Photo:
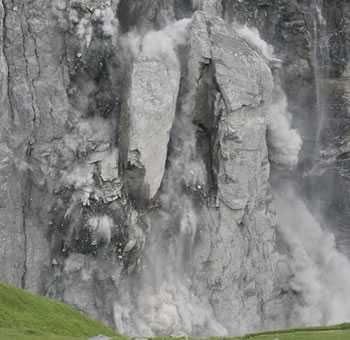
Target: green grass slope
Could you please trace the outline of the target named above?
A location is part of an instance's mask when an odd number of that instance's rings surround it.
[[[344,339],[350,340],[350,324],[341,324],[336,326],[324,327],[318,327],[299,329],[294,329],[279,331],[277,331],[248,335],[242,338],[242,340],[250,339],[255,340],[293,340],[291,339],[300,340],[346,340]]]
[[[99,335],[116,336],[115,332],[101,323],[90,319],[78,311],[67,305],[29,293],[29,292],[9,286],[4,284],[0,284],[0,340],[15,339],[23,339],[34,340],[38,339],[59,340],[67,340],[79,338],[86,339],[93,336]]]
[[[257,334],[252,334],[241,337],[221,337],[199,338],[188,338],[186,337],[176,338],[176,340],[350,340],[350,324],[342,324],[337,326],[327,327],[308,328],[302,329],[294,329],[277,331],[261,333]],[[169,337],[158,337],[152,340],[169,340],[173,339]]]

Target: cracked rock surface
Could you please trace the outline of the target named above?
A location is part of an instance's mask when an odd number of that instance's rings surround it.
[[[300,125],[315,130],[313,115],[315,111],[312,34],[315,23],[305,1],[125,0],[36,0],[32,1],[0,0],[0,280],[68,303],[124,333],[137,336],[170,335],[224,335],[291,326],[296,322],[288,311],[298,300],[298,294],[288,283],[292,273],[286,248],[279,236],[269,178],[272,162],[267,138],[268,117],[277,87],[283,87]],[[346,1],[339,1],[344,13],[332,10],[329,1],[324,1],[324,9],[332,30],[342,34],[333,36],[332,43],[338,50],[322,65],[328,70],[329,84],[324,90],[343,110],[327,112],[330,123],[322,136],[324,150],[332,149],[330,160],[337,166],[322,172],[321,177],[334,170],[337,186],[343,190],[341,219],[345,219],[347,181],[341,174],[347,171],[349,90],[346,80],[349,75],[348,57],[350,26],[350,10]],[[276,84],[276,76],[271,60],[239,31],[233,21],[256,26],[266,41],[274,46],[276,56],[281,57],[280,84]],[[323,169],[324,164],[313,159],[314,143],[303,147],[301,173],[315,165]],[[339,196],[333,196],[326,204],[339,207]],[[305,179],[316,188],[318,176]],[[345,16],[339,25],[335,19]]]

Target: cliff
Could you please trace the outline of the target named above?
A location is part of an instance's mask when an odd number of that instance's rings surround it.
[[[128,334],[149,336],[161,334],[221,335],[298,325],[306,320],[292,312],[295,305],[302,305],[303,293],[291,284],[295,275],[290,247],[279,227],[271,185],[282,176],[292,176],[303,192],[310,194],[309,204],[316,209],[315,195],[325,202],[322,211],[338,207],[322,217],[333,221],[336,231],[344,226],[348,202],[346,194],[348,85],[346,81],[348,72],[349,5],[344,1],[316,3],[287,1],[85,0],[30,1],[2,0],[0,4],[0,80],[1,122],[0,145],[0,280],[68,303]],[[293,176],[287,171],[297,165],[300,150],[300,162]],[[293,124],[302,134],[291,128],[290,110],[293,114]],[[324,43],[332,53],[325,54]],[[325,188],[318,183],[332,183]],[[334,182],[334,193],[328,192]]]

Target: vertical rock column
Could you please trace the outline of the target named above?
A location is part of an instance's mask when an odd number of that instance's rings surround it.
[[[144,190],[145,198],[152,198],[157,192],[163,177],[171,128],[174,121],[180,77],[180,68],[178,63],[168,63],[158,57],[149,57],[140,55],[136,60],[133,67],[130,95],[128,100],[129,124],[129,138],[128,169],[127,176],[132,176],[132,168],[144,168],[144,174]],[[138,188],[130,188],[137,191],[133,192],[133,196],[142,195],[142,189]]]
[[[11,133],[11,116],[8,92],[9,90],[8,57],[5,50],[8,43],[7,38],[7,29],[6,22],[9,15],[8,10],[4,1],[0,2],[0,102],[1,106],[0,117],[1,120],[0,129],[0,243],[0,280],[10,283],[17,286],[21,286],[25,268],[25,246],[23,230],[23,219],[20,181],[18,181],[19,171],[16,176],[16,166],[14,162],[14,151],[10,149],[9,137]]]
[[[166,27],[161,31],[148,33],[143,39],[140,46],[140,52],[136,56],[131,77],[131,83],[128,101],[128,153],[126,177],[131,195],[134,197],[143,195],[145,200],[153,198],[157,192],[163,178],[168,149],[169,138],[175,115],[180,83],[180,64],[176,52],[177,45],[184,43],[188,24],[188,20],[183,20]],[[143,182],[136,178],[135,173],[144,174]],[[134,177],[137,184],[131,182]]]
[[[210,131],[212,138],[211,148],[212,172],[216,178],[217,192],[216,207],[202,208],[201,214],[207,214],[207,221],[197,225],[196,241],[193,245],[191,261],[193,266],[193,285],[201,298],[208,297],[217,320],[230,332],[244,332],[264,328],[267,324],[286,325],[283,316],[283,302],[277,297],[279,290],[277,263],[283,258],[275,249],[276,236],[274,212],[271,202],[269,183],[269,164],[266,140],[267,112],[271,103],[273,84],[272,74],[264,57],[257,49],[246,41],[235,31],[229,30],[223,20],[201,12],[196,12],[193,18],[191,32],[189,70],[194,78],[193,86],[198,86],[198,94],[191,99],[198,103],[190,107],[201,107],[199,103],[214,97],[214,105],[209,114],[213,127]],[[212,77],[210,93],[199,92],[206,77]],[[198,215],[198,222],[204,217]]]

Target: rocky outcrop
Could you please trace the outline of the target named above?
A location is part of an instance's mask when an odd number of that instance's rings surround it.
[[[144,182],[147,187],[148,194],[145,198],[153,198],[160,186],[164,173],[171,128],[174,120],[180,79],[180,66],[177,61],[160,59],[168,56],[157,53],[159,56],[142,56],[138,57],[133,66],[133,72],[131,76],[131,86],[128,105],[129,129],[128,133],[129,141],[128,163],[133,167],[139,167],[144,168],[145,174]],[[135,195],[139,195],[142,190],[138,189]]]
[[[282,85],[288,97],[288,106],[294,117],[294,124],[301,132],[304,142],[299,169],[299,185],[304,188],[304,195],[308,197],[310,206],[319,211],[336,235],[337,239],[343,250],[347,252],[347,229],[348,196],[347,154],[348,126],[348,92],[347,87],[349,55],[349,5],[347,1],[330,1],[326,0],[304,1],[240,1],[224,1],[224,17],[229,21],[237,21],[257,28],[265,40],[274,46],[275,53],[282,61]]]
[[[1,75],[2,79],[1,188],[1,238],[1,279],[62,300],[130,334],[197,334],[234,332],[284,325],[277,308],[281,276],[276,271],[277,262],[283,258],[275,251],[274,218],[269,196],[269,165],[266,141],[267,111],[272,95],[273,79],[266,59],[258,50],[232,30],[217,15],[221,10],[216,3],[194,4],[193,8],[201,9],[189,20],[180,21],[144,35],[121,35],[120,31],[144,25],[139,19],[137,6],[116,1],[56,3],[37,2],[15,6],[4,1],[2,8],[2,34]],[[162,15],[171,18],[187,14],[190,7],[173,3]],[[118,24],[119,11],[128,11],[129,21]],[[149,16],[153,29],[163,23]],[[45,19],[37,16],[42,5],[46,8]]]
[[[281,119],[283,128],[290,129],[287,108],[294,112],[295,123],[312,142],[304,145],[300,175],[322,167],[311,157],[320,144],[337,149],[331,155],[339,176],[347,170],[347,133],[337,140],[339,131],[347,131],[348,94],[347,75],[348,10],[344,1],[338,1],[344,10],[342,15],[325,1],[322,15],[317,17],[306,1],[215,1],[157,0],[137,1],[115,0],[33,1],[29,3],[3,0],[0,4],[0,133],[0,280],[65,301],[128,334],[148,336],[163,334],[220,335],[288,326],[296,322],[289,312],[299,297],[289,282],[293,274],[289,264],[288,252],[276,229],[276,215],[270,188],[270,167],[295,165],[301,142],[292,130],[283,141],[273,142],[281,136],[276,131],[276,119]],[[322,90],[345,110],[332,112],[334,122],[323,129],[315,118]],[[336,33],[330,41],[341,50],[320,63],[318,45],[325,31],[323,17]],[[247,28],[238,27],[234,20],[258,27],[264,39],[274,45],[275,53]],[[329,87],[318,87],[317,76],[320,68],[327,70]],[[286,139],[293,139],[296,147],[279,150]],[[330,206],[336,202],[346,203],[345,194],[331,201]],[[339,130],[335,129],[336,113],[341,114]],[[304,175],[299,184],[313,183]]]
[[[216,168],[215,173],[217,189],[216,211],[208,212],[212,216],[218,216],[211,223],[215,224],[215,229],[211,226],[210,241],[211,245],[208,249],[208,266],[199,274],[202,280],[206,275],[212,291],[210,300],[218,319],[231,333],[238,329],[242,331],[260,328],[278,318],[278,287],[275,280],[276,262],[283,259],[274,249],[275,244],[273,212],[269,204],[269,166],[266,142],[267,110],[271,102],[273,82],[271,72],[262,56],[235,32],[229,31],[223,21],[216,19],[209,19],[202,14],[195,14],[193,21],[193,41],[202,35],[206,24],[209,34],[201,39],[201,46],[207,46],[206,42],[210,40],[210,55],[208,62],[213,66],[213,81],[216,85],[213,122],[216,120],[216,135],[213,146]],[[207,53],[205,48],[201,59],[207,58]],[[206,231],[200,238],[205,239]],[[265,258],[264,262],[259,260]]]
[[[2,196],[5,203],[4,212],[1,216],[4,248],[3,264],[6,269],[1,271],[2,277],[17,285],[24,285],[38,291],[40,286],[38,278],[42,269],[48,264],[50,247],[46,237],[46,232],[39,221],[43,219],[47,221],[47,211],[41,209],[41,200],[49,200],[46,189],[50,184],[45,179],[45,172],[43,158],[49,159],[54,157],[53,145],[52,141],[62,136],[68,113],[68,100],[64,85],[65,71],[59,60],[62,55],[63,37],[54,33],[55,28],[52,22],[36,20],[31,13],[40,10],[51,11],[51,5],[45,2],[17,5],[3,0],[2,5],[2,54],[3,88],[1,101],[5,104],[2,110],[2,132],[1,137],[4,148],[3,157],[5,173],[2,177]],[[33,149],[34,143],[38,148]]]
[[[180,74],[179,70],[172,70],[159,61],[137,60],[134,66],[129,108],[130,115],[129,146],[130,153],[129,160],[131,164],[139,162],[145,166],[145,181],[149,186],[149,195],[151,199],[154,196],[159,188],[164,172],[170,131],[175,115],[176,103],[178,91]],[[143,142],[147,140],[146,144]]]

